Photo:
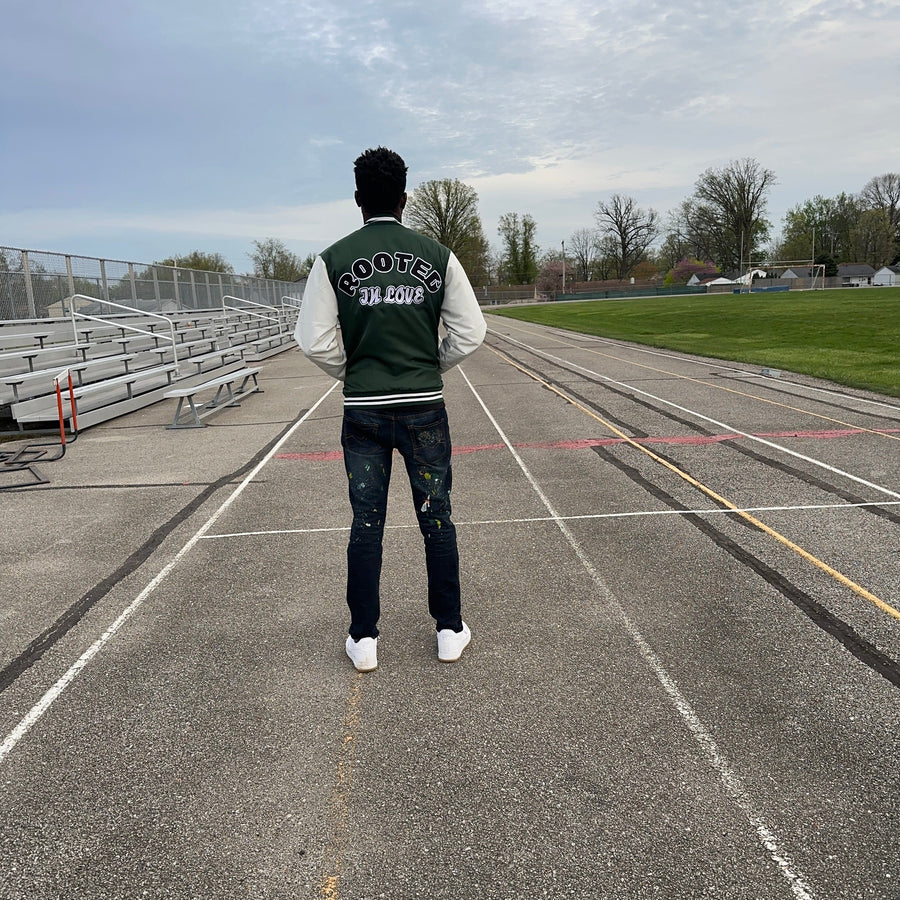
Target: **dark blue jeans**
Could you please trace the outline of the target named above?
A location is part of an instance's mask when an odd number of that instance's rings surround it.
[[[398,449],[406,466],[419,527],[424,540],[428,589],[428,607],[438,629],[461,630],[459,561],[455,528],[451,520],[451,442],[445,408],[422,410],[411,407],[399,409],[364,409],[349,407],[344,410],[342,440],[353,518],[348,546],[347,602],[351,613],[350,635],[355,639],[378,636],[377,624],[380,614],[380,578],[382,563],[382,546],[393,450]]]

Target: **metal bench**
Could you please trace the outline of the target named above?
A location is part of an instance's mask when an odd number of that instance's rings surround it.
[[[165,374],[168,382],[172,383],[172,375],[176,367],[173,363],[141,369],[121,376],[106,379],[81,386],[74,391],[76,399],[81,399],[88,395],[124,385],[129,399],[133,398],[134,386],[138,382]]]
[[[245,348],[242,346],[232,348],[228,347],[214,350],[203,354],[189,357],[180,361],[182,365],[193,364],[196,368],[196,375],[203,374],[205,364],[212,362],[217,366],[223,366],[229,361],[235,362],[239,361],[243,362],[244,352]]]
[[[0,382],[12,388],[14,397],[13,402],[18,403],[22,398],[19,388],[28,383],[40,384],[45,382],[50,385],[58,371],[58,367],[53,369],[46,369],[0,376]],[[125,374],[129,374],[129,361],[134,358],[136,354],[119,354],[109,356],[97,357],[78,363],[68,363],[67,368],[76,375],[76,386],[83,386],[83,373],[90,369],[101,367],[111,364],[123,363]],[[49,394],[49,388],[41,392]]]
[[[62,353],[67,355],[71,360],[77,352],[81,354],[82,361],[86,360],[87,350],[93,347],[92,342],[82,344],[63,344],[46,346],[42,348],[31,348],[26,350],[10,351],[0,353],[0,362],[11,361],[27,360],[29,371],[34,371],[34,361],[38,356],[42,359],[46,356]]]
[[[33,332],[12,332],[8,333],[0,333],[0,347],[7,347],[28,349],[38,342],[40,349],[44,348],[44,343],[47,338],[52,336],[53,332],[49,331]]]
[[[278,332],[246,342],[258,352],[270,349],[276,346],[281,346],[288,339],[286,333]]]
[[[223,408],[239,406],[238,400],[249,394],[262,391],[257,382],[257,375],[261,370],[261,367],[240,369],[225,375],[188,387],[174,389],[165,393],[164,398],[179,399],[173,422],[166,427],[170,429],[204,427],[203,419],[209,417]],[[215,389],[215,397],[201,405],[202,413],[195,402],[196,395]],[[188,404],[188,409],[184,410],[185,400]],[[235,390],[235,385],[239,380],[240,384]]]
[[[136,388],[140,389],[138,393],[155,390],[146,383],[159,381],[163,375],[167,384],[159,385],[160,390],[172,383],[172,377],[176,365],[171,364],[150,367],[133,371],[127,374],[88,383],[74,389],[74,395],[77,401],[99,394],[116,393],[119,388],[125,387],[126,400],[130,401],[136,397]],[[18,422],[42,420],[46,413],[47,395],[23,400],[11,406],[12,415]]]

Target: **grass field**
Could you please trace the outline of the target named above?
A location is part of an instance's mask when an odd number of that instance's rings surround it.
[[[757,364],[815,376],[900,398],[900,288],[880,287],[744,295],[724,294],[550,303],[490,310],[496,314],[581,332],[716,358]]]

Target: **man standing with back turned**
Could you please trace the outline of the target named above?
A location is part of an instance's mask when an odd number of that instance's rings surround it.
[[[406,465],[419,526],[425,544],[429,611],[436,623],[439,660],[455,662],[472,638],[461,614],[457,536],[451,518],[451,444],[440,376],[479,348],[486,331],[485,321],[463,268],[450,249],[400,224],[406,200],[406,165],[399,155],[381,146],[364,152],[355,162],[356,199],[365,224],[318,255],[309,274],[295,336],[304,354],[324,371],[344,382],[344,411],[341,437],[353,516],[347,553],[347,600],[351,619],[345,651],[359,672],[376,669],[383,537],[393,450],[397,448]],[[447,334],[439,343],[438,328],[442,321]]]

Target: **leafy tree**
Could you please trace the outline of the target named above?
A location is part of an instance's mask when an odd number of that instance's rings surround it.
[[[814,261],[817,264],[824,264],[824,277],[833,277],[838,275],[838,268],[834,258],[829,254],[825,253],[817,255]]]
[[[644,259],[636,265],[632,272],[633,277],[638,281],[655,281],[661,273],[656,263],[651,259]]]
[[[602,234],[609,239],[606,246],[610,251],[617,278],[624,279],[630,276],[636,265],[644,259],[649,248],[659,233],[658,215],[653,209],[643,210],[637,206],[634,198],[614,193],[608,202],[600,201],[595,215]]]
[[[501,239],[501,275],[509,283],[521,283],[521,273],[522,269],[521,260],[521,229],[518,213],[508,213],[501,216],[498,223],[498,233]]]
[[[474,189],[457,179],[443,179],[424,182],[411,193],[404,211],[405,221],[414,229],[442,243],[456,254],[473,283],[482,284],[487,282],[489,267],[489,248],[478,211],[478,196]]]
[[[798,261],[811,259],[817,244],[819,249],[828,248],[829,243],[828,224],[832,214],[832,202],[819,195],[812,199],[789,209],[785,215],[782,237],[777,250],[778,258],[787,261]]]
[[[830,217],[826,228],[827,243],[822,243],[822,252],[828,251],[838,262],[856,262],[853,233],[862,211],[862,205],[859,196],[843,192],[834,198],[830,207]]]
[[[502,241],[501,260],[501,269],[507,283],[525,284],[534,282],[538,273],[538,264],[537,259],[538,249],[535,241],[536,223],[529,213],[520,217],[517,213],[506,213],[499,218],[498,231]]]
[[[537,227],[535,221],[529,214],[525,214],[522,219],[522,265],[525,278],[523,283],[533,283],[536,277],[538,269],[538,257],[539,249],[535,241],[536,229]]]
[[[721,168],[709,168],[697,180],[693,196],[682,205],[682,218],[686,236],[698,254],[712,258],[724,269],[736,269],[742,260],[746,261],[758,253],[768,236],[771,225],[765,217],[768,191],[777,182],[774,173],[762,167],[756,159],[746,158],[732,162]]]
[[[300,266],[301,272],[300,278],[304,278],[307,277],[315,261],[317,254],[313,253],[309,253],[302,261]]]
[[[185,255],[168,257],[155,263],[159,265],[204,271],[233,274],[234,270],[231,264],[227,262],[223,255],[219,253],[209,253],[198,250],[194,250]]]
[[[894,231],[891,225],[888,209],[876,208],[863,211],[852,233],[854,248],[855,261],[869,264],[877,268],[884,265],[894,258]]]
[[[254,251],[248,254],[253,263],[253,274],[258,277],[290,282],[299,280],[309,272],[304,273],[304,262],[299,256],[288,250],[282,241],[275,238],[267,238],[262,241],[253,241]]]
[[[718,267],[710,260],[704,261],[694,257],[685,257],[677,262],[667,274],[665,280],[665,284],[678,284],[683,285],[687,283],[693,275],[698,275],[709,273],[720,273]]]
[[[564,291],[563,276],[564,269],[562,255],[558,250],[545,255],[542,260],[535,284],[539,291],[546,293],[552,293]],[[566,265],[565,270],[566,281],[571,282],[571,269]]]
[[[773,259],[792,260],[808,260],[815,251],[845,262],[857,261],[852,236],[862,210],[859,199],[853,195],[842,194],[837,197],[828,199],[818,195],[788,210],[784,218],[784,226],[781,239],[771,254]]]

